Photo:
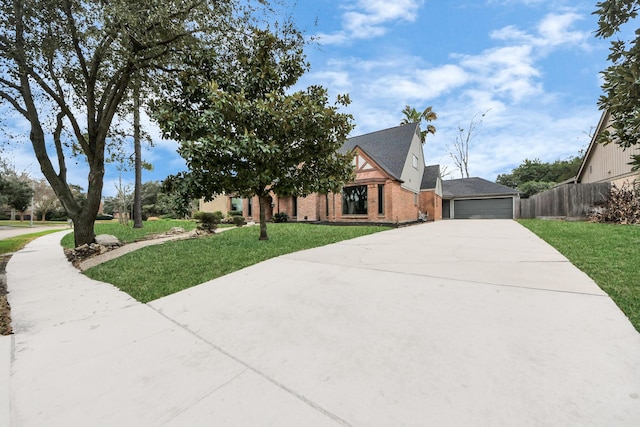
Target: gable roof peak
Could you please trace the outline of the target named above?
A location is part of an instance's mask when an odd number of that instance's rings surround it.
[[[400,180],[410,149],[415,137],[419,138],[419,123],[411,123],[369,133],[350,138],[346,141],[341,150],[348,153],[358,147],[370,157],[379,165],[391,176],[395,179]]]

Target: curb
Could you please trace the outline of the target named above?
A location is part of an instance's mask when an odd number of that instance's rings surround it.
[[[13,344],[13,335],[7,335],[5,336],[0,336],[0,426],[5,426],[7,427],[11,425],[10,408],[10,391],[11,367]]]

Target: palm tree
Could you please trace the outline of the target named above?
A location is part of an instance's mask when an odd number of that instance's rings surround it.
[[[405,116],[400,123],[401,125],[419,122],[423,120],[427,122],[426,130],[421,131],[421,142],[424,143],[428,132],[435,135],[436,129],[433,125],[427,123],[432,121],[437,119],[437,114],[433,111],[431,106],[427,107],[423,112],[419,112],[414,108],[406,105],[404,110],[402,112]]]

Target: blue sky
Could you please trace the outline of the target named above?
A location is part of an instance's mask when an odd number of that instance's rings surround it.
[[[466,128],[471,120],[485,117],[472,136],[469,159],[469,174],[494,181],[498,174],[509,172],[526,158],[552,161],[576,155],[589,144],[589,136],[601,116],[596,103],[601,93],[599,72],[607,66],[608,42],[594,38],[598,18],[591,14],[595,8],[595,1],[487,0],[394,0],[334,0],[300,1],[290,11],[300,29],[318,41],[306,49],[311,69],[298,83],[299,88],[319,84],[327,87],[332,95],[348,93],[353,103],[343,110],[354,115],[354,136],[398,125],[403,117],[401,112],[406,104],[421,110],[430,105],[440,116],[434,123],[437,133],[428,136],[424,149],[427,164],[439,164],[450,173],[447,178],[461,177],[449,156],[460,127]],[[184,163],[176,153],[176,143],[162,140],[152,125],[147,124],[156,146],[144,154],[145,159],[155,165],[153,172],[144,171],[143,181],[158,180],[184,169]],[[28,146],[14,148],[13,156],[17,167],[38,175],[39,168]],[[104,196],[114,195],[119,172],[109,167],[104,186]],[[72,182],[85,186],[86,170],[80,165],[69,174]],[[133,181],[133,172],[126,172],[122,177],[125,182]]]

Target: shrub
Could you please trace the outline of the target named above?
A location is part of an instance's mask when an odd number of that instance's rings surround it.
[[[198,229],[204,230],[208,232],[213,232],[221,221],[223,217],[223,213],[219,212],[195,212],[194,217],[198,223]]]
[[[279,223],[288,222],[289,218],[288,214],[285,212],[279,212],[273,215],[273,222],[275,223]]]
[[[597,207],[591,214],[591,220],[595,222],[610,222],[624,224],[640,224],[640,187],[625,183],[621,188],[617,188],[614,184],[611,188],[606,200]]]
[[[245,223],[245,218],[242,216],[237,215],[233,216],[233,224],[239,227],[243,226]]]

